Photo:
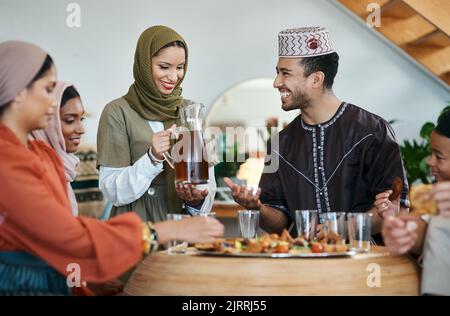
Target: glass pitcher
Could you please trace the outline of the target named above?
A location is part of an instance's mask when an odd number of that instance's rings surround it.
[[[176,140],[172,148],[170,157],[173,162],[173,166],[175,170],[175,184],[193,184],[195,185],[204,184],[209,182],[208,164],[207,155],[205,144],[203,137],[204,105],[199,103],[195,103],[186,106],[180,109],[181,124],[172,134]]]

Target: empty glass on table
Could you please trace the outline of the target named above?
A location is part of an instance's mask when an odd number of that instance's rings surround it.
[[[168,242],[167,249],[169,255],[176,254],[185,254],[186,252],[188,247],[188,243],[184,241],[172,240]],[[191,216],[184,214],[175,214],[169,213],[171,214],[167,214],[167,220],[171,220],[175,221],[182,220],[183,218],[187,218]]]
[[[350,246],[350,249],[359,252],[367,252],[370,250],[371,232],[371,227],[372,213],[350,213],[347,215],[348,219],[348,223],[347,221]]]
[[[322,237],[326,238],[328,244],[329,243],[344,245],[346,242],[347,233],[346,235],[345,216],[345,212],[329,212],[320,214],[320,217],[322,225],[322,232],[323,236]]]
[[[256,210],[239,210],[238,213],[239,230],[240,230],[241,237],[249,239],[254,238],[256,238],[257,234],[257,229],[259,225],[259,220],[260,212]]]
[[[295,218],[298,236],[308,241],[316,240],[316,230],[319,219],[318,212],[317,210],[295,210]]]

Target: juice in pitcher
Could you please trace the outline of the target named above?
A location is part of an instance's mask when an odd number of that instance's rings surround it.
[[[201,104],[191,104],[180,109],[181,125],[178,134],[178,139],[174,146],[175,149],[173,154],[175,174],[175,184],[205,184],[209,182],[208,164],[202,128],[203,116],[202,110],[204,106]]]
[[[200,130],[193,130],[180,133],[182,139],[180,141],[186,140],[186,136],[190,138],[190,141],[185,141],[179,152],[179,159],[174,163],[175,173],[175,182],[178,184],[205,184],[209,182],[208,167],[208,163],[205,158],[205,148],[202,135]]]

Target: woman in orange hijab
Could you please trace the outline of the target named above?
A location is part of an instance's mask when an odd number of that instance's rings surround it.
[[[34,129],[44,129],[56,106],[56,101],[53,91],[56,84],[56,69],[50,56],[39,47],[26,42],[11,41],[0,43],[0,175],[2,180],[0,184],[0,294],[71,294],[72,289],[67,286],[66,277],[77,271],[80,281],[101,282],[113,279],[131,268],[142,259],[142,255],[156,249],[158,244],[174,239],[192,242],[211,242],[223,233],[223,227],[217,220],[207,217],[194,217],[174,222],[169,221],[156,224],[141,221],[137,215],[132,212],[118,216],[106,222],[102,222],[96,219],[73,216],[67,194],[66,178],[60,158],[49,145],[39,140],[31,141],[27,137]]]

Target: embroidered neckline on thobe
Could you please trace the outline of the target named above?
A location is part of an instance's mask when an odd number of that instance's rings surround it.
[[[321,212],[323,208],[322,205],[322,201],[321,197],[323,196],[325,203],[325,208],[328,213],[332,210],[329,199],[328,189],[327,185],[336,173],[338,169],[346,158],[353,150],[356,147],[362,142],[373,134],[366,135],[353,145],[351,149],[343,156],[327,180],[326,176],[324,158],[325,154],[324,152],[325,136],[324,136],[326,128],[331,126],[340,118],[347,108],[348,104],[344,102],[333,118],[324,124],[319,124],[315,126],[310,126],[304,123],[301,117],[300,118],[302,128],[311,133],[313,145],[312,151],[313,155],[314,181],[310,179],[282,156],[277,150],[273,151],[285,162],[306,180],[315,187],[317,209]],[[318,147],[317,132],[317,127],[319,130],[319,145]],[[322,183],[322,187],[320,185],[319,177],[321,177]]]
[[[316,196],[316,202],[318,210],[322,210],[321,196],[324,196],[326,210],[330,213],[331,209],[329,199],[327,184],[328,182],[325,175],[324,154],[324,142],[325,140],[324,135],[325,129],[334,124],[337,120],[345,111],[348,105],[345,101],[343,103],[338,111],[334,116],[334,117],[324,124],[318,124],[317,126],[319,129],[319,139],[321,145],[317,146],[317,141],[316,128],[312,126],[311,127],[306,125],[301,116],[300,119],[302,128],[308,131],[312,132],[313,150],[313,156],[314,176]],[[320,188],[319,173],[322,179],[323,188]],[[317,149],[319,153],[319,160],[318,162]]]

